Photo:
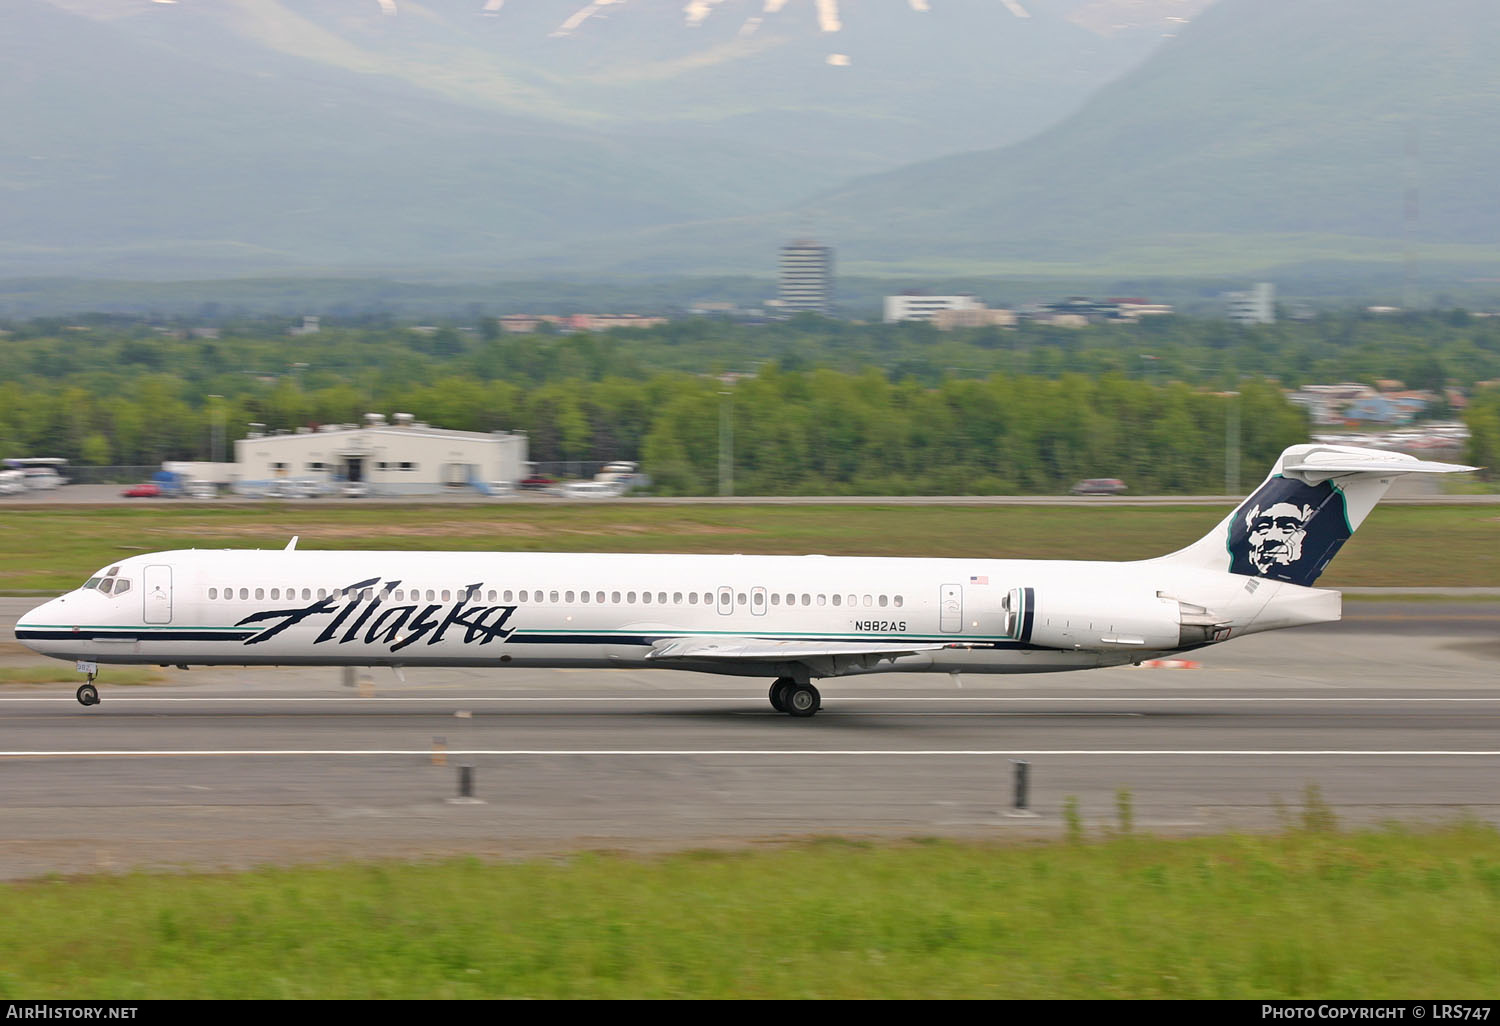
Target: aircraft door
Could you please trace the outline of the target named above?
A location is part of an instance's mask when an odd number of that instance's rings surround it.
[[[148,624],[166,624],[171,622],[172,612],[172,580],[171,567],[167,565],[147,565],[144,570],[142,591],[144,607],[143,612],[144,622]]]
[[[941,586],[940,601],[940,627],[943,632],[961,632],[963,628],[963,598],[961,584],[946,584]]]

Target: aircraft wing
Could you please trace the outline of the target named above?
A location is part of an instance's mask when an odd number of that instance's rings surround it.
[[[947,646],[940,643],[838,642],[764,639],[744,637],[716,637],[712,638],[665,638],[656,642],[647,658],[653,660],[687,659],[704,660],[791,662],[815,659],[837,659],[852,658],[878,661],[916,653],[941,650]]]

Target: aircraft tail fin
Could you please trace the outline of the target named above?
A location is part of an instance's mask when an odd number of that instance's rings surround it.
[[[1385,494],[1395,476],[1414,473],[1455,473],[1478,468],[1421,460],[1408,455],[1364,448],[1319,444],[1292,445],[1282,453],[1264,482],[1210,533],[1188,547],[1163,558],[1169,562],[1310,586]]]

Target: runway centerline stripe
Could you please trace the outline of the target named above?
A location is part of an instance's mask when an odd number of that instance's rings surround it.
[[[374,696],[367,698],[355,695],[214,697],[129,695],[106,690],[110,703],[375,703],[585,703],[636,703],[765,702],[765,695],[715,696],[685,694],[680,696],[465,696],[458,695]],[[1500,697],[1347,697],[1205,696],[985,696],[936,694],[915,696],[875,696],[840,693],[833,696],[836,701],[870,703],[894,702],[973,703],[1040,702],[1071,703],[1500,703]],[[0,697],[0,703],[76,703],[75,697],[64,695]]]

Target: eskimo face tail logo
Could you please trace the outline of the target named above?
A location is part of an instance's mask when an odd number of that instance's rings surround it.
[[[1269,578],[1310,587],[1351,534],[1343,493],[1326,482],[1312,486],[1274,476],[1236,510],[1229,527],[1228,550],[1231,556],[1230,573]]]

